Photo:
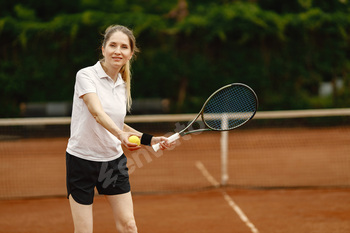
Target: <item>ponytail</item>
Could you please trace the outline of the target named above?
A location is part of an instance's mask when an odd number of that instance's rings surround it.
[[[130,65],[130,61],[126,61],[128,62],[122,67],[120,71],[122,78],[126,84],[127,100],[127,111],[130,112],[131,110],[132,101],[131,92],[131,76]]]

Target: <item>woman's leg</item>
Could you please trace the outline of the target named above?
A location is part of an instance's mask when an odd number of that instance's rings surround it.
[[[90,205],[83,205],[78,203],[73,199],[71,195],[70,194],[69,199],[74,225],[74,232],[77,233],[92,233],[93,231],[93,221],[92,204]]]
[[[133,205],[132,199],[131,192],[128,192],[128,193],[116,195],[107,195],[105,196],[112,208],[115,221],[116,225],[116,227],[119,233],[137,233],[137,229],[134,216]]]

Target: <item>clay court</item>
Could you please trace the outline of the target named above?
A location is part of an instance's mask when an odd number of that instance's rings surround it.
[[[149,233],[166,232],[185,232],[286,233],[350,233],[350,128],[340,127],[330,128],[301,128],[236,130],[229,133],[228,184],[220,187],[221,172],[220,157],[220,133],[204,133],[183,138],[173,150],[155,153],[148,148],[143,149],[135,153],[127,153],[133,193],[135,214],[139,232]],[[73,228],[68,201],[65,197],[65,149],[68,137],[57,138],[23,138],[0,141],[1,154],[0,175],[0,232],[8,233],[33,232],[73,232]],[[111,210],[103,196],[96,196],[94,206],[94,232],[115,232]]]

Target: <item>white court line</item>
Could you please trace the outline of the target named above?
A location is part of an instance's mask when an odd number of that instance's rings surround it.
[[[250,229],[252,233],[259,233],[258,229],[255,227],[241,209],[225,191],[222,191],[223,196],[225,200],[226,200],[228,204],[236,213],[240,218],[246,225]],[[205,167],[202,162],[198,161],[197,160],[195,164],[202,174],[214,187],[218,187],[220,186],[219,182],[215,180],[215,179],[208,171]]]
[[[208,171],[205,167],[202,162],[198,161],[197,160],[195,164],[196,166],[196,167],[200,170],[202,174],[209,182],[210,183],[215,187],[220,187],[220,183],[217,181],[216,180]]]

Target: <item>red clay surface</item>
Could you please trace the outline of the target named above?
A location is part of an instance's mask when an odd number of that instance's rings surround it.
[[[312,232],[323,233],[350,233],[350,189],[340,187],[350,187],[350,128],[331,128],[329,129],[303,129],[237,130],[230,133],[229,164],[229,185],[241,188],[227,188],[225,191],[240,208],[260,233],[308,233]],[[212,189],[205,191],[187,191],[193,189],[200,189],[212,185],[196,166],[198,162],[202,163],[214,180],[220,181],[220,133],[205,133],[181,140],[175,149],[165,152],[153,153],[149,148],[141,150],[136,153],[127,153],[133,191],[135,212],[139,232],[168,232],[223,232],[248,233],[253,232],[224,198],[222,189]],[[74,232],[68,202],[65,197],[65,149],[68,138],[53,138],[51,139],[22,139],[10,141],[0,141],[0,215],[0,232],[8,233],[15,232]],[[94,205],[94,232],[115,232],[111,211],[107,203],[102,196],[97,196]],[[171,192],[168,194],[139,195],[145,192]],[[252,187],[282,187],[282,189],[247,189]],[[287,189],[294,186],[301,187],[315,187],[306,189]]]
[[[308,233],[312,232],[323,233],[350,233],[350,189],[324,190],[234,190],[228,189],[227,193],[241,209],[260,233]],[[242,221],[224,199],[220,189],[206,191],[164,195],[134,195],[135,216],[140,233],[164,233],[176,233],[180,232],[187,233],[199,232],[204,233],[214,233],[218,232],[227,233],[251,233],[251,229]],[[46,199],[16,200],[0,201],[0,232],[7,233],[18,233],[31,232],[42,233],[46,232],[57,233],[73,232],[73,226],[68,201],[64,198],[50,198]],[[103,196],[96,196],[94,206],[94,232],[99,233],[115,232],[111,210]]]

